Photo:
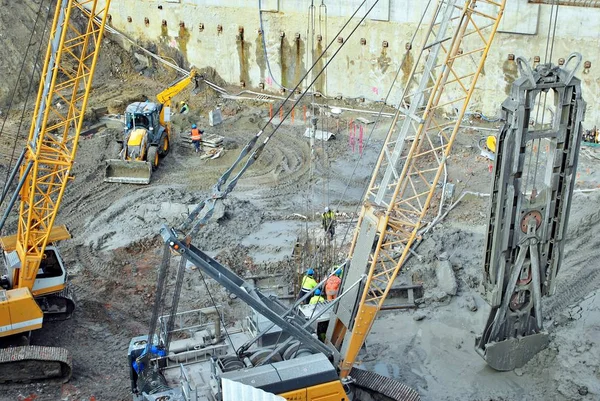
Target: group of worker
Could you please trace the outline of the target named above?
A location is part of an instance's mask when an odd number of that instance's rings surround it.
[[[298,299],[304,298],[307,294],[312,293],[312,297],[305,299],[303,303],[314,304],[325,302],[322,289],[318,288],[318,283],[315,278],[315,273],[313,269],[308,269],[302,280],[300,293],[299,294]],[[337,296],[341,284],[342,268],[337,268],[335,272],[325,281],[325,294],[328,301],[334,300]]]

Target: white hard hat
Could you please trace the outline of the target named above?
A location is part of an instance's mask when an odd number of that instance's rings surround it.
[[[329,212],[329,207],[325,207],[324,211],[327,212]]]

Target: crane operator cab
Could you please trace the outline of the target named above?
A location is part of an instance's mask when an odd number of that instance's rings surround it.
[[[2,331],[20,333],[25,327],[33,331],[37,326],[41,327],[42,319],[49,320],[61,320],[69,318],[73,313],[75,305],[68,286],[68,275],[57,247],[52,245],[46,246],[37,271],[23,271],[19,257],[15,249],[16,241],[16,235],[0,237],[0,244],[3,248],[4,266],[0,280],[0,291],[5,302],[0,302],[0,307],[6,310],[9,321],[0,322]],[[64,226],[54,227],[50,240],[60,240],[70,238],[70,234]]]

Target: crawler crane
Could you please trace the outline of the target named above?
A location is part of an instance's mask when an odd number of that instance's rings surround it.
[[[160,270],[157,298],[149,335],[131,339],[128,356],[131,370],[132,389],[135,401],[164,399],[177,400],[234,400],[227,397],[236,387],[245,385],[279,395],[288,400],[349,400],[352,385],[381,393],[395,400],[419,400],[418,394],[403,384],[353,366],[370,330],[375,318],[422,228],[433,219],[428,213],[430,206],[441,203],[438,184],[491,45],[504,9],[505,1],[479,0],[440,0],[434,10],[424,41],[371,180],[354,236],[340,296],[331,303],[314,306],[316,313],[305,316],[269,297],[191,244],[189,235],[181,234],[180,230],[164,226],[160,231],[165,243],[165,255]],[[180,312],[176,309],[186,259],[255,310],[250,338],[243,332],[230,333],[226,342],[223,337],[218,309],[214,323],[207,320],[207,310]],[[242,173],[259,155],[270,136],[254,152],[250,153],[262,130],[242,151],[237,161],[218,181],[212,197],[201,203],[187,220],[196,228],[212,214],[217,202],[231,191]],[[182,255],[170,314],[158,318],[157,311],[163,291],[169,251]],[[313,336],[318,318],[329,322],[324,343]],[[188,332],[192,335],[174,348],[171,343],[171,337]],[[458,111],[455,119],[448,121],[441,118],[441,112],[454,108]],[[229,177],[238,162],[249,154],[246,164],[230,181]],[[269,319],[273,323],[261,326],[260,316]],[[192,323],[192,314],[201,316],[199,323]],[[178,326],[174,321],[189,322]],[[275,340],[270,336],[275,329]]]
[[[20,340],[34,330],[40,329],[46,319],[68,319],[75,306],[68,284],[68,277],[57,247],[49,245],[71,237],[65,226],[56,226],[55,221],[67,185],[73,178],[71,174],[100,47],[102,41],[110,0],[99,2],[95,0],[57,0],[50,38],[27,143],[3,191],[2,200],[6,197],[10,185],[19,174],[16,188],[0,224],[1,229],[15,203],[19,203],[17,234],[0,238],[7,270],[1,279],[0,298],[0,340]],[[67,349],[25,345],[0,349],[0,382],[52,379],[67,381],[71,375],[71,358]]]

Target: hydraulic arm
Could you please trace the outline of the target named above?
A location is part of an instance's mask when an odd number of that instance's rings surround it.
[[[177,81],[161,92],[156,96],[159,103],[163,105],[163,108],[160,113],[160,122],[164,127],[170,118],[165,119],[165,112],[171,109],[171,99],[185,89],[192,81],[194,84],[193,92],[196,93],[202,89],[201,84],[204,78],[196,69],[192,69],[189,75]],[[170,132],[170,125],[168,128]]]
[[[499,134],[491,196],[491,205],[487,231],[483,285],[492,309],[482,335],[476,342],[476,349],[492,368],[504,371],[521,367],[548,344],[548,334],[544,331],[541,298],[554,293],[556,276],[561,264],[575,179],[585,107],[581,94],[580,80],[573,76],[581,61],[581,54],[572,54],[563,68],[548,64],[540,64],[533,71],[523,58],[516,59],[522,76],[514,82],[509,96],[502,105],[504,125]]]

